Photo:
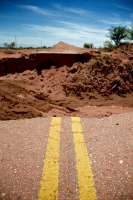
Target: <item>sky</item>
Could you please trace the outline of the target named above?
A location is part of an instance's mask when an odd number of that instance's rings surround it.
[[[16,40],[17,44],[17,47],[22,46],[31,46],[35,47],[48,46],[52,46],[56,44],[60,41],[62,41],[79,47],[83,47],[84,43],[93,43],[95,47],[103,46],[104,42],[109,39],[106,35],[108,35],[108,29],[112,26],[126,26],[130,28],[130,26],[133,21],[133,0],[110,0],[112,1],[104,0],[77,0],[70,1],[72,0],[33,0],[35,1],[27,0],[0,0],[0,46],[3,46],[4,42],[10,43]]]

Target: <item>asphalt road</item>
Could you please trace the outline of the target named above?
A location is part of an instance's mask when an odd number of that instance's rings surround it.
[[[57,200],[77,200],[112,200],[116,199],[123,200],[133,200],[133,113],[128,113],[126,114],[121,114],[99,119],[95,118],[61,117],[47,117],[28,119],[4,121],[0,121],[0,200]]]

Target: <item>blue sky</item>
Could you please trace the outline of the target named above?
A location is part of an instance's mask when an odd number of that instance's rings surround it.
[[[10,0],[8,1],[4,0],[0,0],[0,46],[2,46],[4,42],[11,43],[9,42],[15,41],[15,34],[17,41],[17,46],[41,46],[41,44],[47,46],[52,46],[59,42],[59,41],[63,41],[77,46],[82,47],[85,42],[89,43],[93,43],[95,47],[103,46],[103,42],[107,40],[108,29],[112,26],[118,26],[120,25],[130,27],[130,25],[133,21],[133,0],[114,0],[110,1],[104,0],[85,0],[87,1],[79,0],[74,1],[66,0],[63,1],[59,0],[33,0],[35,1],[27,0]]]

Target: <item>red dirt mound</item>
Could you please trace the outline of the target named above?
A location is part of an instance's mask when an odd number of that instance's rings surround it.
[[[74,51],[79,50],[82,48],[80,48],[75,46],[61,41],[60,42],[56,44],[53,48],[53,49],[66,50],[76,50]]]
[[[128,93],[132,93],[133,91],[133,61],[131,60],[126,60],[128,61],[124,63],[122,59],[116,59],[111,56],[107,55],[98,55],[90,60],[86,63],[82,64],[83,63],[75,63],[69,71],[68,75],[65,81],[63,86],[65,91],[68,96],[70,95],[74,95],[81,98],[85,98],[85,96],[88,96],[88,98],[95,98],[95,95],[99,94],[99,95],[103,96],[110,97],[110,95],[116,94],[123,97]],[[118,63],[119,60],[119,65]]]

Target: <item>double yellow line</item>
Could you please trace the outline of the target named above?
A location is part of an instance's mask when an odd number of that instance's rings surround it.
[[[51,122],[48,141],[47,146],[46,154],[44,162],[44,166],[41,180],[40,185],[40,190],[38,196],[38,200],[54,200],[58,199],[58,184],[59,170],[60,138],[61,118],[59,117],[55,118],[53,117],[51,121]],[[97,199],[96,195],[96,191],[94,187],[94,183],[93,176],[87,150],[82,132],[82,127],[80,122],[80,118],[76,117],[71,117],[72,125],[73,139],[75,147],[76,162],[76,166],[78,178],[78,188],[79,200],[95,200]]]

